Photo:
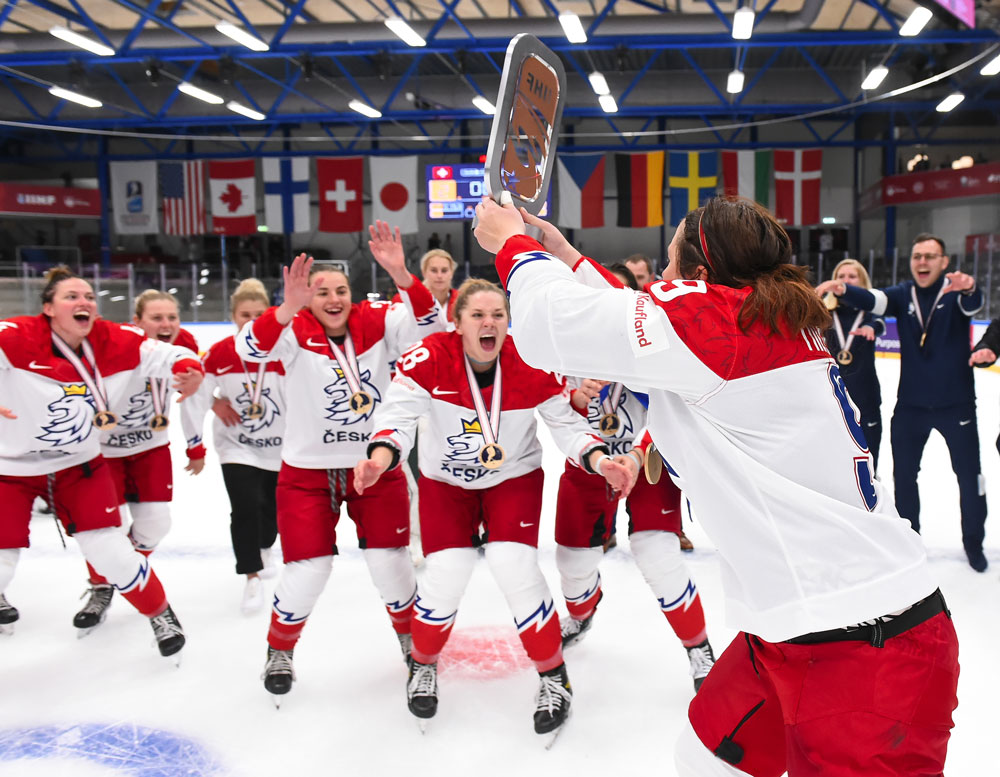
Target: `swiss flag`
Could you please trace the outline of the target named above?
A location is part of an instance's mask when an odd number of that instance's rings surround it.
[[[257,230],[255,190],[255,160],[222,160],[209,162],[209,177],[213,234],[236,235],[255,234]]]
[[[820,197],[822,166],[822,150],[818,149],[774,150],[775,214],[779,221],[790,226],[802,226],[820,223]]]
[[[371,157],[369,164],[371,186],[372,220],[380,219],[393,226],[398,226],[402,234],[414,233],[418,232],[416,190],[417,164],[417,156],[404,157]]]
[[[325,232],[359,232],[364,228],[362,201],[363,171],[363,157],[353,157],[351,158],[339,158],[317,159],[317,171],[319,202],[319,230]]]

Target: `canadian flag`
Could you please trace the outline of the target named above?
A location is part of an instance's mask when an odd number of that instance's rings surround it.
[[[255,190],[255,160],[222,160],[209,162],[209,176],[212,222],[212,230],[214,234],[227,235],[255,234],[257,230]]]
[[[404,157],[371,157],[369,163],[372,206],[372,221],[379,219],[394,227],[398,226],[402,234],[416,233],[418,229],[416,192],[417,156]]]
[[[319,230],[325,232],[360,232],[364,227],[362,194],[363,178],[363,157],[353,157],[351,158],[337,158],[317,159],[317,170],[319,205]]]
[[[775,213],[778,220],[790,226],[801,226],[820,223],[820,190],[822,170],[822,149],[800,150],[774,150],[775,203]]]

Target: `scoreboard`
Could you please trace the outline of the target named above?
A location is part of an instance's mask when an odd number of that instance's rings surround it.
[[[426,164],[428,220],[472,220],[475,208],[480,202],[485,190],[485,169],[482,163],[459,163],[450,165]]]

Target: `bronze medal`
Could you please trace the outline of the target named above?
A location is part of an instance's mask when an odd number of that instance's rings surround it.
[[[650,444],[647,449],[644,464],[644,470],[647,482],[653,485],[657,484],[662,474],[663,464],[663,459],[659,454],[654,444]]]
[[[258,403],[251,403],[246,415],[250,419],[257,419],[262,417],[264,412],[262,405]]]
[[[94,426],[101,431],[109,431],[113,429],[119,424],[116,415],[107,410],[96,412],[93,419]]]
[[[501,466],[505,460],[505,452],[502,446],[497,443],[488,443],[481,448],[478,455],[479,460],[484,467],[488,469],[495,469]]]
[[[840,350],[837,354],[836,359],[839,364],[846,366],[852,363],[854,357],[850,350],[845,348]]]
[[[353,412],[359,415],[367,413],[373,407],[373,400],[371,395],[364,391],[359,390],[350,396],[350,407]]]
[[[611,412],[603,415],[599,425],[600,431],[603,436],[613,436],[618,432],[621,426],[620,420],[616,413]]]
[[[161,413],[159,413],[154,415],[150,422],[150,428],[154,431],[163,431],[169,426],[169,420],[167,416]]]

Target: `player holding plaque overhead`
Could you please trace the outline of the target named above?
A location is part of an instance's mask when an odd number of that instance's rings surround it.
[[[411,611],[416,585],[409,553],[409,508],[405,477],[396,471],[362,496],[353,483],[352,468],[365,454],[375,408],[383,401],[390,379],[389,364],[417,338],[417,318],[431,314],[435,303],[424,285],[407,272],[400,239],[386,231],[373,232],[372,253],[400,289],[405,304],[393,305],[385,301],[352,303],[348,279],[340,269],[313,265],[312,259],[300,254],[285,270],[285,301],[244,326],[235,341],[238,358],[253,364],[281,360],[285,371],[286,430],[277,487],[277,518],[285,565],[274,596],[263,685],[272,694],[287,694],[293,682],[292,653],[306,622],[330,574],[337,549],[336,529],[342,504],[356,525],[358,539],[373,581],[384,602],[405,657],[409,651]]]
[[[885,333],[885,323],[881,317],[850,306],[829,292],[830,286],[843,283],[871,290],[870,278],[863,265],[853,259],[845,259],[835,266],[831,280],[818,285],[817,291],[832,314],[833,326],[825,332],[828,348],[835,358],[851,399],[861,414],[861,424],[873,458],[873,464],[877,470],[882,431],[881,422],[881,392],[875,365],[875,338]]]
[[[563,661],[559,619],[536,559],[542,495],[541,447],[536,437],[536,408],[566,456],[589,472],[600,472],[613,487],[627,490],[628,471],[608,458],[606,446],[571,407],[565,381],[525,365],[508,335],[508,301],[499,286],[473,278],[462,284],[455,307],[456,331],[429,336],[402,355],[397,363],[397,375],[375,420],[376,433],[368,447],[369,458],[355,467],[357,489],[375,488],[398,471],[397,464],[411,449],[418,420],[426,416],[429,428],[421,432],[419,448],[419,500],[422,546],[426,565],[414,612],[411,671],[407,690],[409,710],[418,718],[433,718],[437,708],[436,662],[450,634],[462,596],[478,555],[473,545],[482,524],[487,532],[485,556],[512,612],[524,648],[541,676],[534,721],[537,733],[553,732],[563,721],[569,709],[571,690]]]
[[[96,299],[90,284],[63,266],[49,271],[42,294],[42,313],[37,316],[22,316],[0,321],[0,394],[6,407],[0,407],[0,544],[0,606],[8,623],[11,619],[2,595],[13,576],[21,547],[27,547],[32,503],[39,495],[48,501],[54,516],[77,541],[86,559],[137,609],[149,618],[161,655],[176,654],[185,644],[185,635],[147,558],[133,547],[120,528],[119,496],[106,460],[100,455],[100,436],[95,419],[101,412],[105,429],[114,418],[111,407],[135,374],[170,380],[185,398],[196,391],[204,375],[194,353],[156,340],[135,327],[114,324],[99,318]]]
[[[167,432],[172,393],[169,379],[150,376],[140,370],[133,370],[127,381],[115,383],[115,390],[108,396],[109,410],[105,415],[114,417],[114,424],[101,423],[101,452],[107,463],[118,494],[119,504],[123,509],[127,503],[132,525],[127,526],[128,537],[139,552],[149,556],[168,533],[171,525],[170,504],[173,494],[172,465]],[[150,289],[136,297],[133,322],[148,338],[167,344],[174,349],[177,359],[197,359],[198,346],[193,336],[181,328],[178,302],[171,293]],[[113,586],[88,563],[89,599],[73,619],[74,626],[87,632],[103,622],[113,597]]]

